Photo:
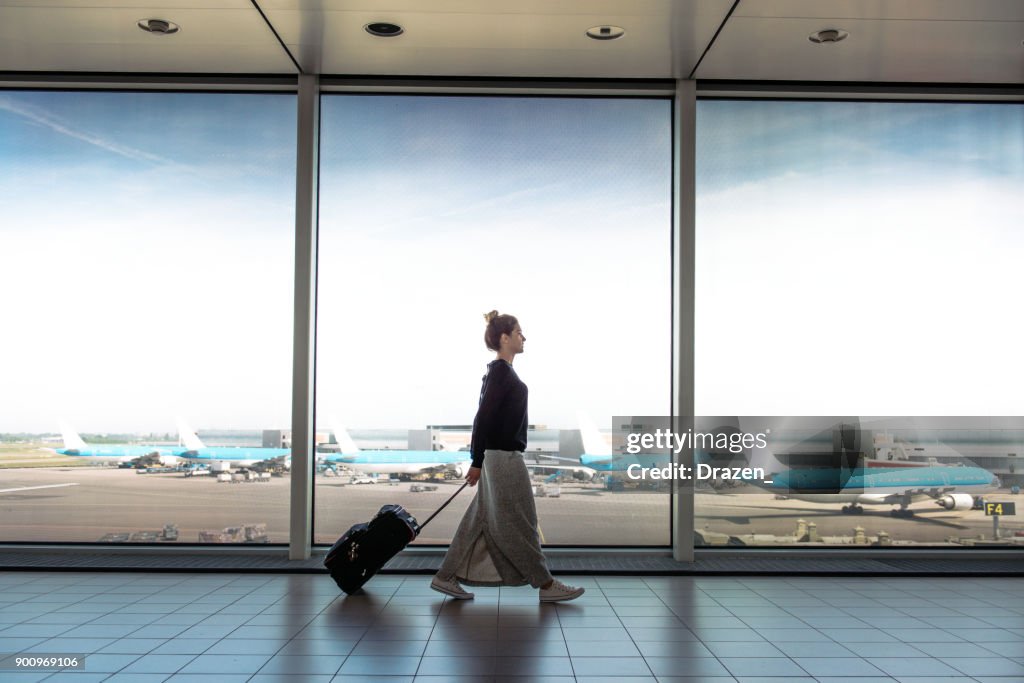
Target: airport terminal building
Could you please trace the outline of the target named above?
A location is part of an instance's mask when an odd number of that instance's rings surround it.
[[[0,223],[3,404],[0,408],[0,681],[554,681],[949,681],[1024,681],[1024,497],[1020,268],[1024,256],[1024,4],[1013,0],[852,2],[848,0],[562,0],[518,3],[235,0],[214,3],[0,0]],[[486,486],[460,488],[473,471],[474,423],[496,354],[485,345],[483,313],[515,314],[524,341],[513,371],[528,389],[522,496],[552,576],[586,591],[576,599],[550,603],[530,585],[483,585],[470,600],[431,590],[433,576]],[[360,591],[333,581],[323,562],[345,531],[374,519],[399,505],[412,531]],[[486,538],[509,532],[489,517]]]

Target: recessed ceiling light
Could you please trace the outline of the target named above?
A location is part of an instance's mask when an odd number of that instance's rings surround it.
[[[608,25],[592,27],[586,31],[586,35],[591,38],[597,40],[613,40],[622,37],[626,31],[621,27]]]
[[[820,44],[840,42],[848,37],[849,33],[843,30],[837,29],[826,29],[811,34],[808,38],[811,42]]]
[[[177,33],[180,29],[180,26],[172,22],[160,19],[144,19],[137,22],[139,28],[147,32],[157,35],[169,35]]]
[[[394,37],[402,34],[404,31],[402,27],[396,24],[385,22],[374,22],[364,26],[365,30],[372,35],[379,37]]]

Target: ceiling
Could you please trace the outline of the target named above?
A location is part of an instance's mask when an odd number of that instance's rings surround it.
[[[80,72],[235,74],[321,74],[468,77],[645,78],[996,84],[1024,84],[1024,0],[519,0],[515,2],[459,0],[0,0],[0,72]],[[137,21],[152,18],[166,19],[182,27],[176,35],[151,35],[137,28]],[[368,34],[362,27],[377,20],[401,24],[404,34],[382,39]],[[585,36],[587,28],[603,25],[622,26],[626,32],[620,40],[598,41]],[[848,39],[835,44],[813,44],[807,36],[824,28],[848,31]]]

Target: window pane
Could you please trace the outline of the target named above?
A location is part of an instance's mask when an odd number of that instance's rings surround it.
[[[383,503],[402,503],[422,520],[454,490],[471,457],[466,449],[486,364],[495,357],[483,345],[484,313],[493,309],[517,315],[528,341],[514,368],[530,390],[528,446],[542,533],[548,544],[668,545],[669,497],[662,492],[607,488],[602,474],[581,466],[580,412],[602,432],[593,451],[607,448],[612,415],[669,412],[671,340],[670,278],[671,194],[670,101],[562,98],[330,96],[323,99],[319,265],[317,420],[320,433],[350,434],[322,447],[316,483],[315,542],[333,542],[349,525],[369,518]],[[469,489],[420,536],[420,543],[447,543],[475,491]],[[393,487],[357,483],[382,481],[400,479]]]
[[[295,98],[281,95],[11,91],[0,93],[0,221],[5,262],[0,272],[0,308],[5,324],[0,401],[0,505],[0,541],[288,541],[287,478],[275,477],[257,486],[253,476],[238,485],[220,482],[207,468],[187,478],[185,468],[142,475],[115,465],[155,452],[152,461],[176,464],[222,460],[237,473],[239,461],[265,460],[269,450],[213,450],[217,446],[262,446],[262,429],[287,426],[290,413],[291,311],[294,198]],[[179,420],[200,430],[201,447],[178,433]]]
[[[700,415],[838,416],[1019,415],[1024,362],[1018,348],[1024,327],[1019,309],[1019,265],[1024,259],[1024,109],[1021,105],[852,102],[704,101],[698,103],[697,178],[696,410]],[[801,520],[816,523],[819,535],[852,538],[859,525],[870,541],[886,531],[894,542],[935,544],[992,533],[992,523],[982,511],[946,510],[929,499],[911,504],[919,519],[893,519],[890,502],[867,508],[854,519],[840,509],[852,501],[775,500],[768,492],[726,497],[701,493],[697,499],[697,530],[751,541],[751,534],[792,538]],[[1019,481],[1011,459],[1019,456],[1019,431],[962,440],[963,421],[950,421],[944,434],[894,431],[883,421],[864,451],[869,458],[888,456],[897,445],[910,452],[910,465],[952,464],[951,446],[966,464],[982,467],[1001,477],[1003,489]],[[818,439],[831,449],[832,433],[795,436],[793,440]]]

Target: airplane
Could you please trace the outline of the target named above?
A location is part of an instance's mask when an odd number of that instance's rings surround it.
[[[87,444],[71,426],[66,423],[62,423],[61,428],[63,448],[55,449],[47,449],[61,455],[86,458],[92,462],[105,463],[125,463],[144,456],[157,455],[160,460],[161,464],[173,466],[180,463],[180,456],[184,449],[171,446],[151,446],[143,445],[139,446],[125,445]]]
[[[179,435],[185,447],[180,452],[181,457],[192,463],[210,464],[214,462],[227,462],[242,467],[247,467],[260,463],[280,459],[285,469],[290,469],[291,461],[291,449],[264,447],[214,447],[206,446],[192,429],[185,422],[181,417],[177,419]]]
[[[811,502],[845,504],[841,509],[843,514],[863,514],[863,505],[881,505],[900,506],[889,511],[893,517],[912,517],[915,512],[908,507],[913,503],[928,499],[948,511],[973,509],[975,497],[1000,489],[1001,483],[996,474],[972,464],[938,464],[934,458],[922,462],[910,460],[906,445],[883,434],[874,434],[857,420],[844,420],[788,446],[789,453],[773,453],[765,448],[759,455],[765,471],[772,473],[762,482],[753,481],[749,483],[789,498]],[[772,464],[784,463],[783,471],[773,472]],[[832,444],[823,448],[819,444],[828,442]]]
[[[841,509],[843,514],[863,514],[863,505],[887,505],[900,507],[889,512],[893,517],[912,517],[914,513],[908,505],[924,500],[931,500],[948,511],[973,509],[975,497],[998,490],[1002,484],[996,475],[982,468],[970,466],[940,466],[932,462],[914,463],[909,467],[906,454],[879,448],[872,451],[873,458],[863,458],[860,465],[853,468],[816,467],[803,464],[766,476],[765,481],[749,480],[745,482],[792,499],[821,503],[846,503]],[[643,468],[662,468],[670,464],[670,456],[666,454],[650,454],[622,455],[613,454],[587,416],[578,414],[585,453],[579,457],[582,464],[604,472],[623,472],[631,465],[639,464]],[[694,454],[698,463],[718,458],[713,454],[699,451]],[[891,452],[894,462],[887,466],[880,461]],[[774,458],[770,452],[763,451],[757,459]],[[748,459],[745,454],[738,454],[735,459]]]
[[[868,468],[803,468],[770,474],[770,483],[761,483],[762,487],[793,499],[823,503],[850,503],[841,508],[842,514],[863,514],[863,505],[900,505],[899,509],[891,509],[890,514],[895,517],[913,517],[914,511],[909,509],[910,503],[930,499],[946,510],[969,510],[973,508],[975,496],[997,491],[1002,486],[998,476],[982,468],[966,466],[945,466],[925,465],[920,467]]]
[[[580,463],[600,472],[627,473],[630,466],[639,465],[641,469],[664,468],[672,464],[672,455],[667,450],[655,453],[614,454],[594,424],[584,412],[576,412],[584,448],[584,452],[579,459]],[[694,462],[712,465],[733,464],[737,457],[748,458],[748,454],[722,453],[702,448],[694,448]],[[738,422],[731,420],[725,420],[737,424],[726,424],[718,417],[714,427],[703,428],[716,433],[729,429],[738,431]]]
[[[469,451],[364,450],[358,448],[341,422],[334,422],[333,431],[340,451],[335,454],[318,454],[318,461],[333,464],[343,464],[358,472],[366,474],[408,475],[453,473],[457,478],[463,478],[471,466],[472,456]]]
[[[671,463],[671,454],[664,453],[614,454],[595,425],[585,413],[578,411],[577,416],[584,451],[579,458],[579,463],[585,467],[598,472],[610,472],[625,473],[630,465],[640,465],[642,469],[655,468],[663,468]]]

